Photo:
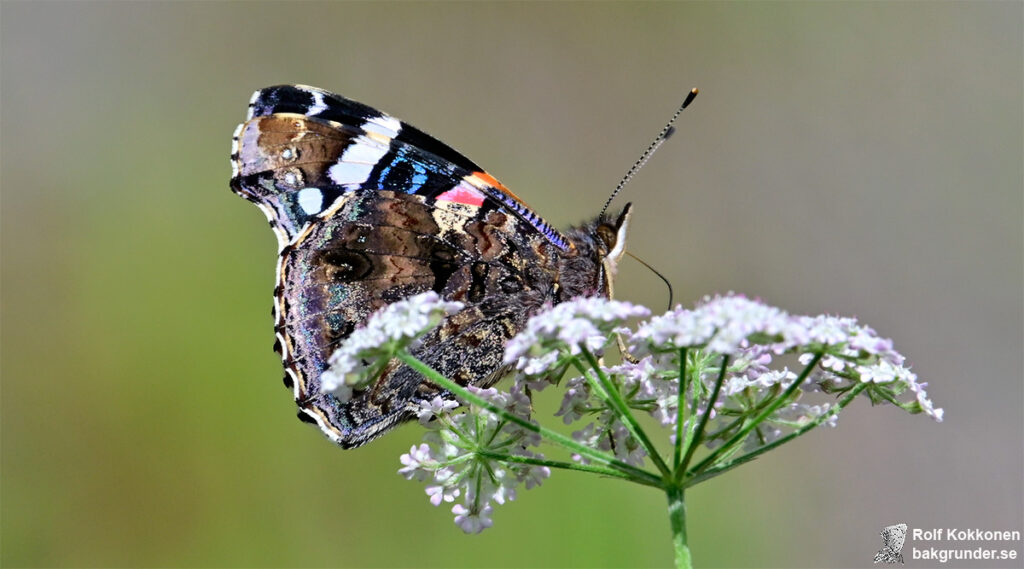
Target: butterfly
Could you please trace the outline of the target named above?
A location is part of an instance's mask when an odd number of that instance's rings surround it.
[[[400,300],[429,290],[466,305],[425,336],[412,354],[462,386],[489,387],[508,369],[501,363],[505,343],[524,328],[529,317],[544,308],[579,296],[612,296],[612,278],[624,250],[631,206],[612,216],[603,215],[564,231],[555,230],[506,187],[459,152],[422,131],[373,108],[321,89],[299,85],[280,85],[257,90],[250,100],[247,120],[236,128],[232,141],[232,190],[261,209],[279,240],[274,296],[275,350],[281,355],[285,370],[284,384],[293,392],[300,420],[316,424],[333,441],[345,449],[364,445],[413,415],[421,400],[453,397],[396,360],[389,363],[375,382],[343,403],[331,393],[321,393],[320,378],[333,351],[376,310]]]

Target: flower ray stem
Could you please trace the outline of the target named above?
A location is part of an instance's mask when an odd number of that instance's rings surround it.
[[[735,450],[735,446],[743,441],[748,434],[787,401],[792,393],[796,391],[822,359],[824,352],[818,352],[794,381],[773,403],[765,408],[759,415],[712,453],[686,473],[690,477],[695,477],[712,465],[723,456]]]
[[[804,434],[823,423],[830,417],[838,413],[844,408],[861,392],[868,387],[867,384],[859,384],[849,391],[837,405],[837,409],[832,412],[820,415],[806,425],[789,434],[729,462],[709,469],[686,481],[686,488],[724,473],[740,465],[753,460],[761,455],[770,451]]]
[[[692,437],[688,442],[685,454],[682,459],[679,467],[676,471],[676,478],[677,482],[682,481],[684,475],[687,467],[695,452],[702,442],[705,429],[721,389],[730,359],[728,355],[724,355],[716,381],[711,395],[708,401],[705,411],[702,415]]]
[[[420,373],[433,383],[468,402],[483,408],[532,432],[538,433],[544,438],[590,459],[628,474],[638,481],[645,480],[657,486],[661,486],[661,478],[655,474],[628,464],[612,456],[579,443],[570,438],[510,413],[477,396],[435,370],[406,351],[397,352],[396,357],[411,368]]]
[[[689,404],[689,408],[687,416],[690,418],[689,424],[684,427],[684,437],[682,449],[689,449],[695,435],[697,425],[693,418],[697,416],[697,411],[699,404],[701,393],[706,387],[700,377],[700,372],[698,371],[689,379],[691,394]],[[675,472],[676,480],[681,480],[681,472],[686,469],[677,466]],[[700,370],[701,366],[697,365],[695,370]],[[680,463],[682,462],[682,458],[680,458]]]
[[[678,383],[676,428],[673,461],[673,470],[677,472],[680,470],[684,435],[684,427],[686,415],[685,411],[686,375],[686,369],[687,347],[682,347],[679,352],[680,358],[680,363]]]
[[[595,355],[585,348],[581,352],[596,374],[599,385],[603,388],[611,406],[633,437],[641,444],[663,476],[670,477],[672,473],[645,432],[630,411],[620,392],[605,373]],[[575,365],[584,376],[589,376],[577,359],[574,359]]]
[[[505,462],[525,464],[594,473],[599,475],[624,479],[644,485],[661,488],[661,484],[647,479],[640,479],[616,469],[594,465],[544,459],[515,455],[510,455],[485,451],[476,451],[478,455],[488,459],[497,460]]]

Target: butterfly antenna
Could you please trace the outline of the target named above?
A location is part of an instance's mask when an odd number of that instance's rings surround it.
[[[668,306],[667,310],[671,310],[673,299],[673,289],[669,280],[652,266],[639,257],[626,250],[626,254],[643,265],[661,279],[665,284],[668,290]]]
[[[694,99],[698,93],[698,89],[694,88],[689,92],[684,101],[676,111],[665,126],[640,157],[627,172],[604,204],[601,214],[603,216],[611,203],[617,195],[636,173],[651,157],[658,148],[671,136],[674,131],[673,124],[681,113]]]

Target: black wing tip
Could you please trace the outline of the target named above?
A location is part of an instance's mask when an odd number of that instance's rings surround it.
[[[319,105],[326,109],[325,99],[345,100],[344,97],[317,87],[299,84],[283,84],[265,87],[254,91],[250,99],[249,106],[248,120],[277,113],[289,112],[301,114],[307,114]]]

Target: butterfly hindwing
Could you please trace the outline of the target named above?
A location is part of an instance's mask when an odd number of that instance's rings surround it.
[[[531,266],[535,261],[532,246],[517,227],[521,222],[515,217],[495,210],[481,215],[477,208],[450,202],[427,203],[425,197],[386,191],[360,191],[348,193],[337,209],[314,224],[281,254],[279,274],[283,294],[278,296],[278,328],[291,381],[302,411],[316,420],[331,436],[346,446],[357,444],[402,417],[414,400],[437,393],[423,387],[418,375],[403,366],[387,371],[378,383],[343,406],[331,394],[320,394],[319,376],[336,346],[375,311],[403,298],[433,290],[445,298],[463,301],[468,306],[424,339],[416,354],[446,376],[464,384],[485,385],[499,368],[503,344],[523,326],[531,304],[538,308],[555,281],[553,273]]]

